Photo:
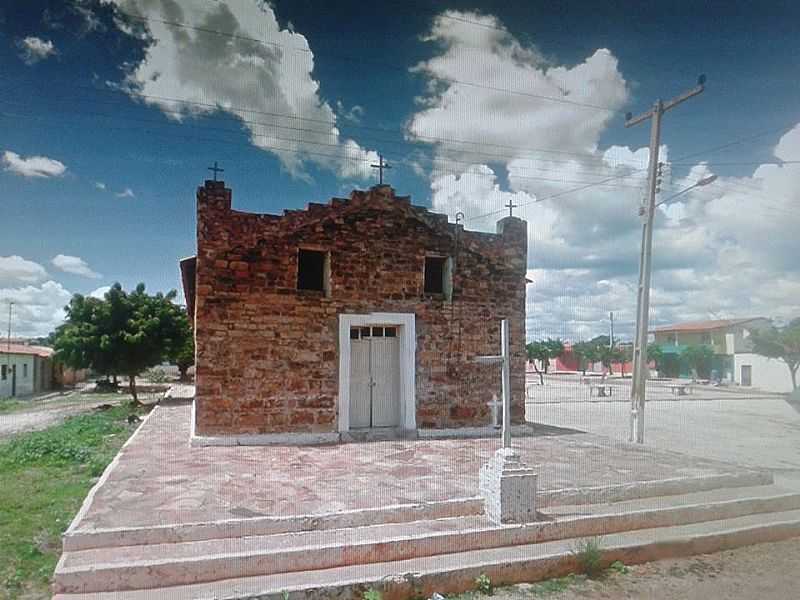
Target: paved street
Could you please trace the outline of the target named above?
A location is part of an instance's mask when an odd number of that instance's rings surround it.
[[[740,390],[698,389],[691,396],[675,397],[654,385],[646,411],[646,444],[660,448],[756,467],[768,467],[777,475],[800,479],[800,413],[782,397],[757,392],[747,393]],[[627,440],[629,428],[629,381],[616,383],[613,399],[589,398],[588,391],[575,376],[550,376],[544,386],[530,386],[526,413],[528,420],[553,425],[572,428],[608,436],[618,440]]]

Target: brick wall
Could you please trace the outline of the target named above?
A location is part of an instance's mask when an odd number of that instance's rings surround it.
[[[329,204],[310,204],[305,211],[286,211],[283,216],[250,214],[231,210],[231,191],[221,182],[207,181],[197,194],[197,243],[195,315],[197,432],[203,434],[337,431],[338,361],[338,314],[343,313],[397,312],[416,314],[416,388],[418,428],[489,425],[490,411],[486,404],[500,388],[499,368],[470,362],[475,355],[499,353],[499,319],[509,318],[512,359],[512,416],[516,423],[524,418],[526,223],[514,217],[500,220],[497,234],[469,232],[448,223],[446,217],[411,205],[408,197],[397,197],[389,186],[353,192],[350,199],[333,199]],[[330,252],[330,293],[296,290],[298,249],[302,247]],[[426,253],[455,257],[452,300],[423,294],[423,267]]]

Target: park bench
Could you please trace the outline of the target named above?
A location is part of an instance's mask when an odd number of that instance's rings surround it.
[[[692,388],[691,384],[685,383],[674,383],[667,385],[673,395],[680,396],[684,396],[689,394],[692,392]]]
[[[585,377],[581,379],[589,388],[590,394],[590,398],[593,394],[594,390],[597,390],[597,397],[604,397],[611,396],[613,391],[613,386],[606,381],[603,377]]]

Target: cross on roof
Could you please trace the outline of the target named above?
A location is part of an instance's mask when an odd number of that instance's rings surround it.
[[[217,176],[218,172],[224,172],[224,169],[219,167],[217,161],[215,161],[213,167],[208,167],[208,171],[209,170],[213,172],[213,180],[217,182]]]
[[[512,198],[511,200],[510,198],[508,204],[504,205],[505,207],[509,209],[509,216],[513,217],[513,209],[518,207],[518,205],[513,204]]]
[[[370,167],[379,169],[379,185],[383,185],[383,170],[393,168],[389,164],[384,161],[383,156],[379,153],[379,164],[371,164]]]

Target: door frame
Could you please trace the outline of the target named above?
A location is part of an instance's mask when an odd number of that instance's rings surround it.
[[[399,350],[399,376],[400,428],[406,431],[416,431],[415,368],[416,341],[414,313],[385,313],[351,314],[340,313],[339,318],[339,384],[338,407],[338,432],[350,432],[350,386],[351,352],[350,331],[351,327],[368,326],[398,326]]]

